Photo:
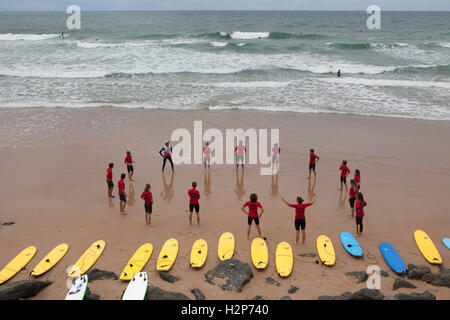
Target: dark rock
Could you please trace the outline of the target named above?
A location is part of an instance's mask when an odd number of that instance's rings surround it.
[[[265,300],[263,296],[258,295],[256,296],[251,300]]]
[[[227,259],[229,260],[222,261],[213,269],[205,273],[205,278],[208,283],[215,285],[214,279],[217,278],[223,279],[227,282],[225,284],[219,285],[223,291],[233,291],[241,292],[245,284],[248,283],[253,276],[253,273],[248,263],[243,263],[238,260],[234,259]]]
[[[93,269],[87,273],[89,283],[90,282],[92,282],[96,280],[110,279],[117,280],[118,278],[118,276],[113,272],[97,269]]]
[[[440,265],[439,266],[439,272],[442,274],[448,274],[450,273],[450,269],[445,268],[442,264]]]
[[[349,292],[344,292],[343,295],[342,293],[340,297],[342,298],[339,300],[350,300],[350,298],[351,298],[353,294]]]
[[[299,290],[299,288],[295,286],[291,285],[290,289],[288,291],[289,294],[293,294]]]
[[[406,280],[405,280],[401,278],[397,278],[394,283],[393,288],[393,290],[396,290],[400,288],[417,288],[416,286]]]
[[[23,299],[35,296],[37,294],[53,282],[48,281],[30,280],[22,280],[24,281],[19,281],[3,285],[0,288],[0,300],[14,300]]]
[[[381,270],[380,273],[380,275],[384,277],[388,277],[389,276],[388,272],[384,271]]]
[[[6,222],[2,223],[2,225],[12,225],[16,223],[14,222]]]
[[[367,273],[364,271],[356,271],[352,272],[348,272],[344,274],[347,276],[352,276],[358,279],[358,283],[359,283],[367,281],[368,277]]]
[[[436,296],[427,290],[428,291],[426,291],[422,293],[413,293],[409,294],[401,293],[395,295],[394,298],[398,300],[436,300]]]
[[[268,277],[264,280],[266,280],[266,283],[274,285],[276,285],[278,288],[281,284],[279,282],[274,279],[270,277]]]
[[[407,277],[410,279],[419,279],[424,275],[431,272],[431,270],[429,267],[421,265],[417,266],[413,264],[408,264],[407,273]]]
[[[379,290],[375,289],[372,289],[364,288],[354,293],[353,294],[349,300],[383,300],[384,296]]]
[[[293,299],[289,296],[284,296],[279,299],[281,300],[291,300]]]
[[[422,280],[433,286],[446,287],[450,288],[450,273],[427,273],[422,276],[421,279]]]
[[[320,296],[319,295],[318,300],[350,300],[351,296],[352,298],[352,293],[348,292],[345,292],[339,296]]]
[[[166,291],[157,287],[153,286],[149,286],[145,300],[192,300],[187,296],[179,292],[174,292]]]
[[[315,257],[318,255],[314,253],[306,253],[304,254],[298,254],[298,256],[303,257]]]
[[[195,288],[191,290],[191,294],[192,292],[196,298],[196,300],[206,300],[205,296],[199,289]]]
[[[369,276],[366,272],[367,271],[355,271],[353,272],[348,272],[344,275],[348,276],[352,276],[355,277],[358,281],[358,283],[366,282]],[[388,277],[388,273],[385,271],[380,271],[379,273],[381,276]]]
[[[345,292],[339,296],[319,296],[318,300],[383,300],[384,296],[379,290],[375,289],[372,289],[364,288],[354,293],[346,292]]]
[[[181,279],[172,275],[167,272],[160,271],[159,274],[160,278],[168,282],[173,283],[180,280]]]
[[[100,296],[91,292],[89,289],[89,287],[87,287],[86,290],[84,298],[84,300],[100,300]],[[88,278],[90,281],[89,277]]]

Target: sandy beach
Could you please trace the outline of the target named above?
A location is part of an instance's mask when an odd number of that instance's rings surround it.
[[[50,272],[38,278],[54,282],[32,299],[63,299],[67,292],[65,270],[72,265],[92,242],[101,239],[106,242],[106,249],[93,267],[119,274],[130,257],[141,244],[148,242],[154,244],[154,253],[144,269],[149,273],[149,283],[165,290],[181,292],[194,299],[190,289],[199,288],[208,299],[253,299],[257,294],[269,299],[278,299],[288,294],[294,299],[316,299],[322,295],[339,295],[346,291],[354,292],[367,286],[344,274],[353,271],[363,271],[372,263],[389,272],[388,278],[382,277],[380,291],[386,295],[430,291],[439,299],[450,299],[450,289],[443,287],[435,287],[418,280],[409,280],[418,288],[393,290],[392,286],[397,276],[388,267],[379,250],[379,242],[386,241],[394,245],[406,264],[426,265],[438,273],[439,267],[428,264],[416,246],[413,236],[415,229],[422,229],[432,238],[447,268],[450,254],[440,240],[450,236],[450,203],[446,201],[450,188],[450,150],[448,146],[450,122],[331,114],[308,114],[284,112],[230,111],[172,111],[100,107],[80,109],[62,108],[0,108],[0,160],[1,164],[0,222],[15,221],[14,225],[0,227],[0,269],[25,247],[33,245],[39,250],[27,267],[8,282],[29,279],[29,273],[48,251],[63,241],[70,245],[68,253]],[[202,120],[204,129],[279,128],[281,153],[279,177],[261,176],[257,165],[246,165],[243,176],[233,165],[212,165],[209,176],[201,165],[179,165],[172,177],[170,166],[161,174],[161,156],[157,153],[175,128],[186,128],[192,132],[194,120]],[[251,265],[254,276],[241,293],[223,291],[218,287],[205,282],[204,273],[218,264],[217,245],[220,234],[227,231],[236,235],[236,258]],[[365,251],[365,259],[354,259],[346,252],[338,239],[342,231],[355,232],[355,221],[347,216],[350,212],[347,193],[339,191],[339,166],[343,158],[347,160],[352,176],[355,169],[361,169],[363,193],[368,204],[365,210],[364,232],[358,240]],[[265,211],[260,226],[269,246],[269,265],[265,271],[257,271],[251,263],[250,250],[251,240],[245,240],[247,220],[240,208],[252,192],[257,193]],[[163,243],[173,236],[180,242],[179,255],[170,273],[182,279],[174,284],[161,280],[156,271],[156,260]],[[294,211],[281,201],[280,195],[293,203],[298,195],[310,200],[313,192],[317,194],[316,204],[306,210],[306,244],[295,246]],[[120,216],[117,183],[120,173],[127,171],[123,162],[126,150],[131,150],[135,163],[134,183],[125,182],[128,195],[127,216]],[[284,280],[276,272],[274,255],[277,243],[288,240],[293,246],[295,260],[292,275]],[[330,237],[336,250],[337,262],[332,268],[314,263],[318,258],[300,257],[299,254],[316,253],[316,239],[321,233]],[[89,284],[90,290],[104,299],[119,299],[127,284],[119,280],[100,280]],[[193,180],[198,182],[202,226],[188,226],[188,191]],[[189,269],[189,256],[192,244],[200,237],[209,243],[209,254],[205,265],[199,270]],[[145,226],[144,205],[140,197],[146,183],[151,183],[154,200],[152,227]],[[115,199],[108,200],[105,179],[108,162],[114,162]],[[317,180],[307,180],[310,147],[314,148],[320,159],[317,168]],[[268,276],[281,283],[280,287],[265,283]],[[300,289],[292,295],[287,292],[292,284]],[[258,236],[254,227],[250,238]]]

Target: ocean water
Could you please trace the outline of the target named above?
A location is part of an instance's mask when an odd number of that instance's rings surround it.
[[[69,30],[66,26],[67,13],[36,13],[0,12],[0,107],[66,107],[75,108],[107,106],[133,108],[153,108],[186,110],[199,109],[221,110],[226,109],[358,114],[440,120],[450,120],[450,12],[381,12],[381,30],[369,30],[366,26],[367,13],[363,12],[248,12],[81,12],[81,30]],[[335,76],[339,68],[343,77]],[[61,31],[66,35],[63,41],[60,36]]]

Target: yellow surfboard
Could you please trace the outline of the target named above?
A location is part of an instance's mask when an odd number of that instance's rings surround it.
[[[261,270],[266,268],[268,263],[268,250],[267,245],[264,239],[258,237],[253,240],[251,246],[251,253],[252,261],[256,269],[260,269]]]
[[[173,238],[169,238],[164,244],[159,254],[159,255],[157,263],[157,270],[160,271],[166,271],[170,270],[170,269],[174,263],[177,256],[178,250],[179,245],[177,240]]]
[[[203,266],[206,261],[207,256],[208,252],[208,247],[207,242],[203,239],[198,239],[198,240],[194,242],[191,252],[190,259],[190,263],[191,267],[195,268],[199,268]]]
[[[64,243],[62,243],[53,249],[36,265],[31,273],[34,276],[39,276],[50,270],[52,268],[62,259],[67,252],[69,248],[68,244]]]
[[[278,274],[282,277],[286,277],[290,275],[292,271],[293,265],[293,252],[291,246],[286,242],[280,242],[277,247],[275,258],[276,266]]]
[[[235,240],[233,234],[228,232],[224,232],[221,236],[219,240],[218,247],[218,256],[221,261],[222,261],[233,258],[235,247]]]
[[[319,257],[324,264],[328,266],[332,266],[335,264],[336,258],[334,247],[331,241],[328,237],[324,235],[320,235],[317,239],[317,249]]]
[[[91,245],[82,255],[71,269],[68,274],[69,277],[76,277],[82,275],[88,271],[98,259],[104,250],[106,243],[102,240],[98,240]]]
[[[425,232],[421,230],[416,230],[414,233],[414,237],[417,245],[419,249],[428,262],[432,264],[441,264],[444,262],[443,261],[438,251],[433,242]]]
[[[15,275],[23,269],[34,256],[37,250],[36,246],[29,246],[18,254],[15,258],[10,261],[0,272],[0,284],[4,283]]]
[[[137,249],[133,256],[130,259],[127,264],[124,268],[120,276],[120,280],[129,281],[133,279],[134,275],[141,271],[144,267],[150,258],[152,254],[153,250],[153,245],[149,243],[145,243]]]

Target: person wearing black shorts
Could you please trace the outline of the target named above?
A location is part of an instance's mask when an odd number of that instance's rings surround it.
[[[306,226],[305,213],[305,209],[313,204],[314,204],[316,196],[314,192],[312,199],[310,203],[303,203],[304,201],[301,197],[297,197],[297,204],[291,204],[286,201],[282,196],[281,199],[284,203],[290,207],[295,208],[295,223],[294,223],[296,231],[296,239],[295,244],[297,245],[299,242],[299,237],[300,227],[302,231],[302,243],[305,244],[306,235],[305,230]]]
[[[309,174],[308,179],[312,178],[311,177],[311,172],[315,173],[314,174],[314,178],[316,179],[316,174],[315,167],[316,169],[316,164],[319,160],[320,158],[314,153],[314,149],[310,149],[310,155],[309,170]]]
[[[153,199],[152,194],[150,190],[151,188],[150,184],[147,183],[145,189],[142,194],[141,197],[145,202],[144,201],[144,205],[146,220],[146,224],[150,226],[153,226],[153,224],[151,224],[151,217],[152,211]]]
[[[136,162],[132,160],[132,156],[130,150],[126,151],[126,156],[124,162],[126,164],[127,168],[128,176],[130,181],[133,181],[132,176],[133,178],[134,170],[133,163],[135,163]]]
[[[257,217],[248,217],[248,225],[251,225],[254,220],[255,224],[255,225],[259,226],[259,218]]]
[[[195,209],[197,218],[198,225],[200,226],[199,205],[200,194],[198,190],[196,189],[197,185],[196,181],[192,182],[192,189],[188,189],[188,194],[190,198],[189,203],[189,221],[191,226],[192,224],[192,217],[194,209]]]
[[[108,196],[110,199],[115,197],[112,194],[114,187],[113,179],[113,175],[112,170],[114,165],[113,163],[109,163],[107,171],[106,179],[108,188]]]
[[[261,231],[259,224],[259,219],[262,217],[264,210],[261,204],[257,201],[258,197],[254,192],[250,196],[250,201],[246,202],[241,208],[244,213],[248,216],[248,224],[247,235],[246,239],[248,240],[250,235],[251,226],[253,222],[254,221],[260,238],[261,236],[262,238]],[[249,207],[249,211],[247,212],[244,207]],[[258,208],[262,209],[261,210],[259,214],[258,213]]]

